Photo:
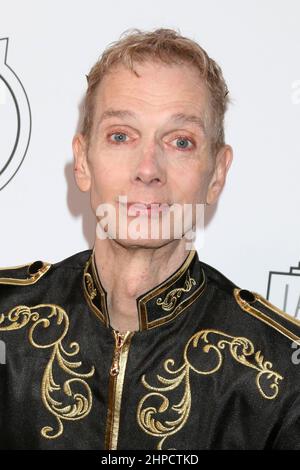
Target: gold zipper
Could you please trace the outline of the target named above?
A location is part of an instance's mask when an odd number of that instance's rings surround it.
[[[113,359],[112,364],[110,370],[110,375],[112,376],[116,376],[119,374],[120,368],[120,356],[122,349],[127,337],[129,332],[123,333],[118,332],[120,331],[113,330],[113,332],[115,339],[115,346]]]
[[[112,450],[117,449],[118,441],[120,414],[123,388],[126,366],[130,343],[132,337],[134,333],[133,331],[128,331],[121,333],[113,329],[113,333],[115,341],[115,345],[112,362],[110,367],[109,394],[108,392],[109,397],[106,428],[105,439],[105,449]]]

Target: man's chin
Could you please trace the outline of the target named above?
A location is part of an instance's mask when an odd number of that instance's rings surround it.
[[[117,238],[113,240],[115,241],[114,242],[126,248],[131,249],[139,248],[152,249],[157,249],[167,245],[174,241],[173,239],[142,239],[144,238],[136,239],[131,239],[129,238],[125,239],[119,238],[121,239]]]

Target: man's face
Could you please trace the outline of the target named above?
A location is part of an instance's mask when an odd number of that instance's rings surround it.
[[[135,65],[139,77],[120,64],[104,77],[96,92],[93,122],[88,147],[82,137],[75,136],[73,146],[76,163],[76,180],[81,190],[85,191],[90,190],[92,207],[95,213],[101,203],[110,203],[116,208],[117,226],[119,218],[119,196],[127,196],[127,201],[146,203],[157,202],[171,206],[175,203],[180,205],[202,203],[215,201],[225,180],[225,176],[231,160],[227,150],[226,164],[222,157],[223,181],[219,181],[221,172],[215,172],[219,161],[210,154],[210,107],[207,89],[200,79],[196,69],[186,65],[167,65],[160,63],[147,62]],[[154,240],[120,240],[123,245],[133,244],[156,246],[169,243],[175,233],[172,226],[170,240]],[[152,223],[161,224],[162,215],[149,212],[141,214],[148,219],[154,216]],[[139,213],[135,215],[125,214],[129,224]],[[196,220],[193,214],[193,225]]]

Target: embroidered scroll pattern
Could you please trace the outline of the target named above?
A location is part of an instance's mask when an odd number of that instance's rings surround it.
[[[178,300],[184,292],[189,292],[194,284],[196,286],[196,282],[194,278],[190,277],[190,274],[188,270],[187,275],[185,281],[184,286],[180,288],[176,288],[172,290],[166,295],[165,300],[160,297],[156,300],[156,304],[161,306],[163,310],[168,311],[170,311],[174,309],[176,305]]]
[[[97,291],[94,285],[94,282],[92,277],[90,273],[85,273],[84,276],[85,276],[88,293],[91,301],[97,296]]]
[[[0,314],[0,331],[12,331],[21,329],[32,323],[32,325],[29,330],[29,340],[31,345],[36,348],[43,349],[50,349],[52,352],[43,375],[41,389],[41,395],[43,403],[50,413],[54,415],[57,421],[57,429],[51,426],[46,426],[41,429],[41,434],[44,438],[51,439],[57,438],[63,434],[64,429],[63,420],[77,420],[82,419],[88,415],[92,406],[92,394],[89,386],[84,379],[92,377],[94,373],[94,367],[87,373],[82,373],[77,370],[83,363],[69,360],[80,352],[79,344],[75,342],[70,343],[67,350],[63,344],[69,329],[69,319],[65,310],[59,306],[52,304],[41,304],[31,307],[23,305],[17,306],[12,309],[6,314]],[[52,334],[50,342],[39,342],[38,337],[41,332],[41,328],[50,329]],[[58,368],[67,378],[62,384],[57,382],[54,376],[54,368]],[[59,393],[63,398],[59,400],[54,398],[54,393]],[[53,330],[55,334],[53,340]]]
[[[260,394],[266,399],[275,399],[279,390],[278,384],[283,378],[280,374],[272,370],[273,366],[271,362],[265,360],[260,350],[256,352],[253,343],[245,337],[235,337],[214,329],[200,330],[190,338],[185,347],[183,355],[183,363],[178,369],[174,369],[175,361],[170,358],[164,361],[163,367],[167,374],[167,378],[157,374],[157,380],[163,385],[151,386],[146,380],[145,375],[142,376],[142,383],[149,392],[140,400],[137,411],[137,419],[140,426],[146,433],[160,439],[156,449],[162,450],[163,443],[168,437],[177,433],[183,428],[189,417],[191,409],[192,397],[190,382],[190,373],[194,372],[201,375],[215,374],[221,368],[224,358],[223,351],[228,348],[232,358],[239,363],[254,370],[256,374],[255,381]],[[170,403],[167,393],[178,389],[180,385],[184,386],[181,400],[175,404]],[[211,361],[206,368],[195,364],[195,358],[201,354],[204,360],[204,353],[209,355]],[[171,413],[177,417],[173,420],[168,418],[162,419],[163,414]],[[156,406],[159,401],[161,406]]]

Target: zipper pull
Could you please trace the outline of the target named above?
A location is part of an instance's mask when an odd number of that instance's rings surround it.
[[[110,375],[113,376],[117,376],[119,373],[120,367],[119,363],[120,355],[122,348],[126,340],[127,333],[121,333],[115,330],[113,330],[114,335],[115,339],[115,347],[113,359],[112,364],[110,370]]]

